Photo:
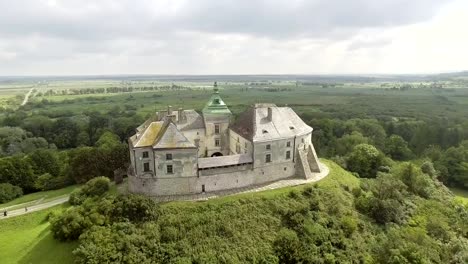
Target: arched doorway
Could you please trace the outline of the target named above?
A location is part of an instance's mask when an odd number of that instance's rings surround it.
[[[223,156],[223,154],[219,152],[216,152],[212,154],[211,157],[214,157]]]

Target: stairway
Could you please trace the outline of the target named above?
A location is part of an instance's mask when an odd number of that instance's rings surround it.
[[[308,156],[306,151],[302,149],[298,149],[298,159],[297,164],[298,166],[296,172],[297,170],[297,175],[304,178],[305,179],[309,179],[313,177],[313,175],[310,169],[309,161],[308,160]]]

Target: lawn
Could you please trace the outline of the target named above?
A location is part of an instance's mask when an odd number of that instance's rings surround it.
[[[11,207],[8,209],[11,210],[15,208],[10,206],[20,205],[21,203],[21,207],[30,205],[36,201],[37,200],[42,199],[41,202],[46,202],[56,198],[70,194],[75,189],[80,187],[80,185],[73,185],[61,189],[48,191],[38,192],[25,195],[6,203],[2,204],[0,204],[0,209],[7,207]]]
[[[457,188],[450,188],[450,189],[456,196],[456,198],[455,199],[464,203],[468,205],[468,190]]]
[[[73,263],[72,251],[78,244],[77,242],[69,243],[64,243],[53,239],[47,219],[47,215],[53,211],[60,211],[65,209],[70,205],[64,204],[40,211],[24,215],[3,220],[0,220],[0,263],[56,263]]]

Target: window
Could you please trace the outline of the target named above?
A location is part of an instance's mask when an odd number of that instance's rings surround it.
[[[215,124],[215,134],[219,134],[220,132],[220,125],[219,124]]]
[[[290,159],[291,157],[291,152],[290,151],[286,151],[286,159]]]
[[[271,150],[271,145],[269,144],[266,145],[266,150]]]
[[[289,140],[286,145],[286,147],[291,147],[291,142]]]
[[[267,134],[269,132],[266,130],[262,130],[263,135],[264,134]]]
[[[144,165],[144,172],[149,172],[150,171],[150,167],[148,162],[146,162],[142,165]]]
[[[220,146],[220,139],[215,139],[215,146],[218,147]]]
[[[266,154],[265,162],[267,163],[271,162],[271,154]]]
[[[171,153],[167,153],[166,156],[166,160],[172,160],[173,158]]]
[[[167,174],[173,174],[173,165],[167,165]]]
[[[143,158],[148,158],[149,156],[148,152],[146,151],[145,150],[142,154]]]

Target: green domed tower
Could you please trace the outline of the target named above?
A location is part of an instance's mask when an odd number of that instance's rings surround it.
[[[213,93],[211,97],[203,109],[203,116],[205,124],[206,132],[206,156],[214,156],[229,155],[229,141],[228,133],[230,121],[232,114],[228,107],[225,103],[220,96],[218,87],[216,81],[214,84]]]

